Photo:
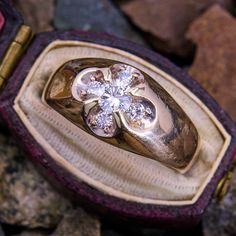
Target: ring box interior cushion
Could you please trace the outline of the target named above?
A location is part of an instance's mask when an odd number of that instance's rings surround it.
[[[48,174],[55,177],[59,183],[69,190],[75,192],[79,199],[85,200],[99,212],[103,212],[139,222],[178,226],[182,223],[181,227],[188,227],[198,222],[203,212],[209,203],[220,180],[230,166],[235,152],[235,125],[214,100],[194,81],[178,68],[158,54],[132,43],[103,34],[86,33],[77,31],[70,32],[57,32],[43,33],[36,36],[22,57],[5,86],[0,96],[0,114],[16,137],[20,144],[30,155],[34,161],[45,169]],[[189,117],[197,129],[201,142],[198,157],[189,170],[184,175],[154,160],[120,149],[98,139],[76,126],[45,103],[42,98],[43,92],[48,81],[61,66],[71,60],[84,58],[103,58],[117,61],[128,64],[144,72],[152,78],[166,90]],[[19,15],[3,0],[0,4],[1,15],[1,24],[0,38],[2,43],[0,53],[6,50],[22,22]],[[14,24],[16,19],[19,24]]]

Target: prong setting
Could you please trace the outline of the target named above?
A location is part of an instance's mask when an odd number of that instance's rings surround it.
[[[118,113],[126,118],[128,123],[132,124],[132,126],[141,130],[145,129],[148,123],[152,122],[156,115],[155,107],[150,101],[146,101],[147,99],[143,97],[138,98],[132,95],[132,91],[144,87],[145,81],[143,74],[140,71],[133,67],[125,64],[114,64],[107,68],[98,68],[84,69],[87,71],[81,71],[77,76],[72,86],[72,92],[76,90],[75,98],[80,100],[87,104],[91,98],[98,103],[96,104],[98,113],[94,112],[85,113],[87,126],[97,135],[101,134],[99,130],[103,129],[103,136],[108,137],[112,137],[113,135],[114,129],[110,129],[117,121],[112,114],[114,113]]]

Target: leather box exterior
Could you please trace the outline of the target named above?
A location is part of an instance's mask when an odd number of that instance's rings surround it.
[[[158,54],[133,43],[124,40],[118,39],[106,34],[100,34],[88,33],[77,31],[70,32],[58,32],[44,33],[37,35],[25,53],[11,76],[7,81],[6,86],[0,96],[0,116],[8,126],[18,141],[20,145],[36,164],[50,178],[54,179],[58,186],[62,186],[78,200],[82,204],[88,206],[88,208],[107,216],[112,216],[126,220],[131,220],[136,223],[155,225],[179,227],[190,227],[198,223],[204,211],[212,198],[217,185],[230,166],[236,153],[236,126],[218,104],[201,88],[197,82],[190,78],[186,73]],[[33,138],[20,119],[13,108],[14,101],[31,67],[44,48],[57,39],[64,40],[76,40],[95,43],[112,47],[124,50],[146,60],[174,77],[195,94],[214,114],[232,137],[230,145],[226,153],[213,177],[197,201],[191,205],[179,206],[157,205],[136,203],[123,200],[103,193],[78,180],[60,166],[56,164],[53,160]],[[0,3],[1,10],[6,20],[1,33],[1,42],[0,57],[1,57],[14,36],[22,21],[15,11],[10,12],[7,4],[3,2]]]

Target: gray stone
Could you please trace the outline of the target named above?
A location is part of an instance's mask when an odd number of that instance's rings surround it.
[[[235,172],[231,183],[229,191],[222,201],[220,202],[215,201],[210,205],[203,218],[203,226],[204,236],[231,236],[236,235],[236,172]]]
[[[144,42],[134,29],[131,27],[122,14],[113,4],[110,0],[89,0],[91,1],[83,0],[58,0],[55,11],[55,15],[54,24],[56,28],[61,30],[76,29],[87,31],[102,32],[106,32],[113,35],[140,43],[144,45]]]
[[[67,209],[70,208],[70,204],[51,187],[35,169],[35,167],[23,156],[18,148],[14,145],[12,140],[3,136],[0,133],[0,221],[9,224],[14,224],[24,226],[31,228],[42,227],[46,228],[55,227],[60,220]]]
[[[52,234],[51,236],[100,236],[100,223],[97,218],[88,214],[83,210],[80,208],[73,210],[67,212],[64,216],[64,217],[59,224],[56,230]]]

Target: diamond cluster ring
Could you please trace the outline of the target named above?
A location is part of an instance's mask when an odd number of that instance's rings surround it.
[[[147,99],[135,96],[135,90],[141,88],[145,81],[143,75],[136,69],[130,66],[123,64],[115,64],[108,68],[89,68],[84,70],[76,76],[76,78],[72,86],[72,94],[75,99],[89,105],[93,106],[85,116],[86,118],[86,123],[93,133],[102,137],[113,137],[119,133],[122,122],[124,120],[135,129],[142,130],[148,129],[157,117],[156,111],[154,105]]]
[[[44,99],[47,104],[77,126],[94,136],[117,147],[160,162],[165,165],[183,173],[187,171],[198,154],[199,138],[197,131],[195,127],[189,118],[181,108],[167,92],[151,77],[135,67],[116,61],[106,59],[94,58],[70,60],[57,70],[49,81],[44,92]]]

